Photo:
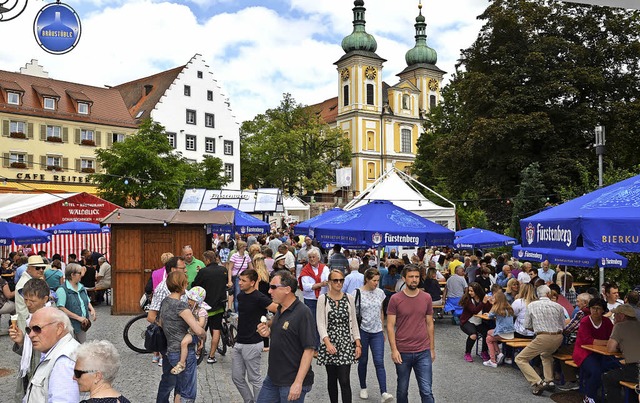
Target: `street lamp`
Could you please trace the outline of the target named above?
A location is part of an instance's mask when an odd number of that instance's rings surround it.
[[[598,176],[599,184],[600,189],[603,185],[603,156],[605,152],[605,127],[600,125],[595,127],[595,143],[594,145],[596,150],[596,154],[598,157],[598,170],[599,178]]]

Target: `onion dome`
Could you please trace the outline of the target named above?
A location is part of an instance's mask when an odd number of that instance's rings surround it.
[[[415,37],[416,41],[416,45],[405,54],[405,59],[408,66],[412,66],[418,64],[428,64],[435,65],[437,61],[437,54],[435,50],[427,45],[426,38],[427,38],[425,17],[421,14],[422,4],[420,3],[418,7],[419,9],[419,14],[416,18],[416,25],[415,23],[416,33]]]
[[[346,54],[352,51],[362,51],[375,52],[377,48],[377,43],[374,37],[365,31],[365,9],[363,0],[355,0],[353,11],[354,15],[353,26],[354,28],[352,33],[344,38],[341,45]]]

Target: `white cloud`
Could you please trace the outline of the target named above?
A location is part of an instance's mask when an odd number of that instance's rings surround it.
[[[0,48],[0,69],[16,71],[32,58],[38,59],[52,78],[79,82],[100,86],[105,84],[114,85],[184,64],[196,53],[202,54],[211,67],[217,80],[230,98],[232,108],[240,120],[250,119],[256,114],[278,105],[283,92],[290,92],[300,102],[308,104],[319,102],[336,95],[337,73],[333,64],[343,53],[339,41],[352,31],[352,2],[343,0],[288,0],[290,8],[284,15],[269,8],[270,1],[259,7],[246,7],[236,12],[219,14],[202,19],[200,6],[215,11],[213,5],[224,1],[189,0],[197,9],[190,9],[188,5],[147,0],[84,0],[80,6],[85,12],[81,15],[83,31],[78,47],[69,53],[61,56],[50,55],[39,48],[34,39],[32,24],[37,10],[44,5],[40,2],[31,2],[24,14],[13,21],[0,23],[0,37],[11,37],[10,45]],[[430,0],[424,2],[423,13],[427,20],[428,44],[439,52],[438,67],[452,74],[461,49],[471,45],[481,25],[475,17],[483,11],[488,2],[476,0]],[[418,2],[406,0],[391,2],[383,0],[367,0],[367,31],[377,38],[379,55],[387,60],[382,77],[391,84],[395,83],[395,75],[405,67],[404,55],[414,44],[414,25]]]

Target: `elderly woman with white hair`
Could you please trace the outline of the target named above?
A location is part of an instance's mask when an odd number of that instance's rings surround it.
[[[120,366],[120,357],[118,351],[112,343],[106,340],[99,341],[95,340],[81,345],[77,350],[76,364],[74,370],[74,379],[77,381],[80,393],[89,393],[89,398],[79,403],[131,403],[128,399],[123,396],[112,386]]]
[[[86,342],[86,331],[91,327],[91,320],[96,321],[96,313],[89,299],[86,288],[80,281],[82,274],[82,267],[76,263],[70,263],[66,266],[65,273],[65,283],[56,290],[58,308],[66,314],[71,320],[76,340],[80,343]]]

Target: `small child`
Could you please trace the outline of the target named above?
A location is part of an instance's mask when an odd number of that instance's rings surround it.
[[[191,311],[201,327],[205,327],[208,315],[206,311],[212,308],[204,301],[206,296],[206,292],[204,288],[197,286],[185,292],[186,294]],[[188,332],[184,337],[181,343],[180,361],[171,369],[171,373],[175,375],[179,374],[185,370],[188,351],[188,346],[193,343],[197,344],[196,348],[199,352],[202,342],[197,336],[193,335],[190,328]]]
[[[487,336],[487,343],[489,350],[490,359],[483,362],[483,365],[495,368],[504,361],[504,354],[501,353],[497,354],[500,350],[497,342],[513,339],[515,330],[514,327],[514,310],[508,302],[504,293],[498,290],[493,296],[494,302],[489,314],[489,318],[495,318],[496,322],[496,327],[488,331]]]

